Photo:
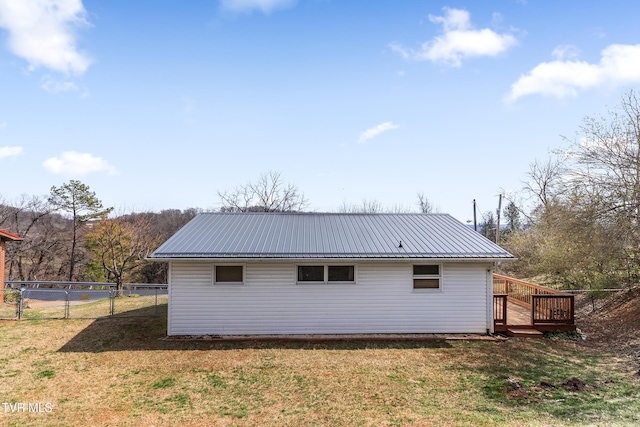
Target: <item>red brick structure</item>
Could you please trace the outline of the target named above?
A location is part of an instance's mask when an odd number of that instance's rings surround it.
[[[5,242],[10,241],[22,241],[23,239],[16,235],[4,230],[0,230],[0,292],[4,290],[5,286],[5,255],[6,251]]]

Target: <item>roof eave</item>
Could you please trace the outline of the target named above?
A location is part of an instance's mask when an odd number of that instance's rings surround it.
[[[231,261],[238,262],[277,261],[324,261],[328,260],[339,261],[413,261],[417,260],[428,261],[471,262],[483,262],[516,261],[515,257],[509,254],[504,256],[500,255],[427,255],[419,254],[407,256],[390,256],[362,255],[350,256],[346,255],[340,256],[303,255],[287,256],[252,256],[240,255],[230,256],[195,254],[191,255],[185,254],[170,254],[152,256],[146,259],[153,261],[165,262],[172,261],[194,261],[227,262]]]
[[[23,241],[23,238],[15,234],[9,232],[5,230],[0,230],[0,240],[7,241]]]

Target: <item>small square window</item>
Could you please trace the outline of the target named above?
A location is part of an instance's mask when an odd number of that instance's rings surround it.
[[[354,266],[328,266],[328,281],[330,282],[334,281],[347,282],[354,282]]]
[[[413,265],[413,289],[440,289],[441,285],[440,264],[427,264],[425,265]]]
[[[243,266],[215,266],[215,283],[243,283]]]
[[[302,282],[307,281],[324,282],[324,266],[298,266],[298,281]]]

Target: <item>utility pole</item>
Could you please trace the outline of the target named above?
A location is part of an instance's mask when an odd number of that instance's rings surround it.
[[[501,210],[502,198],[502,194],[499,194],[499,201],[497,213],[497,219],[496,238],[496,244],[498,244],[500,240],[500,222]]]
[[[473,211],[474,227],[474,231],[478,232],[477,231],[477,224],[476,207],[476,199],[473,199]]]

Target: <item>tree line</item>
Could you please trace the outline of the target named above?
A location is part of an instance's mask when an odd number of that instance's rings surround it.
[[[149,262],[145,259],[150,253],[198,213],[198,209],[179,210],[175,209],[150,212],[111,215],[114,208],[103,206],[101,201],[89,187],[77,180],[71,180],[59,187],[52,187],[49,196],[22,196],[12,203],[0,197],[0,228],[9,230],[25,239],[19,243],[7,245],[6,266],[9,280],[36,281],[113,282],[121,294],[123,283],[167,283],[166,264]]]
[[[586,117],[575,136],[565,139],[568,148],[556,151],[551,158],[531,164],[521,191],[507,196],[505,210],[483,213],[478,231],[487,237],[498,242],[518,258],[517,262],[501,265],[502,272],[519,277],[536,277],[545,282],[573,288],[594,289],[636,285],[640,278],[640,102],[636,92],[631,90],[623,95],[619,106],[601,118]],[[49,196],[23,196],[12,203],[0,197],[0,227],[25,238],[22,243],[7,245],[7,269],[10,280],[79,281],[116,282],[120,290],[123,283],[167,283],[167,264],[146,261],[149,254],[196,215],[201,209],[169,210],[115,215],[112,207],[105,207],[95,193],[80,181],[72,180],[58,187],[52,187]],[[262,173],[258,180],[218,193],[222,212],[300,212],[308,209],[309,202],[297,186],[284,181],[278,172]],[[430,213],[440,210],[422,193],[418,193],[416,207],[395,206],[388,209],[378,201],[365,199],[358,203],[343,203],[337,211],[345,213],[415,212]],[[505,219],[500,226],[497,220],[499,214]]]

